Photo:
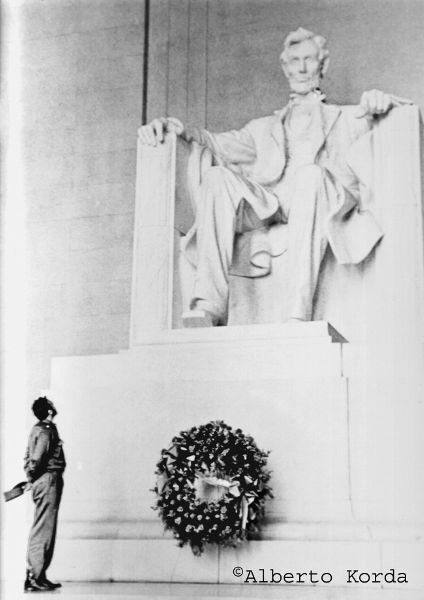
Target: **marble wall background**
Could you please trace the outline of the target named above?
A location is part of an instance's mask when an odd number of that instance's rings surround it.
[[[377,87],[411,99],[424,106],[424,93],[421,85],[423,70],[420,58],[424,49],[420,28],[424,13],[424,5],[418,0],[249,0],[177,1],[153,0],[151,7],[151,64],[149,83],[149,116],[157,116],[165,111],[216,130],[242,126],[250,118],[267,114],[286,103],[288,88],[280,70],[278,59],[286,33],[300,25],[321,33],[328,39],[331,54],[330,67],[323,84],[329,101],[348,104],[357,102],[363,90]],[[154,69],[159,63],[162,69]]]
[[[118,1],[30,0],[23,3],[22,13],[23,79],[23,138],[29,269],[28,393],[30,398],[48,385],[50,356],[55,355],[103,353],[127,346],[129,323],[135,172],[136,131],[141,119],[144,17],[144,2],[131,0]]]

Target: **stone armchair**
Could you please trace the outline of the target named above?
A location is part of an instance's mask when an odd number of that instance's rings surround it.
[[[363,146],[361,164],[357,166],[361,179],[373,191],[368,203],[384,232],[384,237],[368,258],[359,265],[339,265],[329,249],[323,263],[314,303],[313,320],[327,320],[349,340],[386,335],[394,326],[413,327],[411,319],[404,317],[416,313],[418,302],[423,299],[423,236],[421,202],[420,146],[420,121],[418,107],[404,106],[393,110],[375,124],[372,135]],[[188,144],[169,133],[165,143],[157,147],[138,145],[131,337],[132,344],[141,343],[147,333],[163,331],[182,327],[181,314],[187,309],[194,273],[182,250],[185,236],[193,222],[196,202],[196,191],[204,171],[213,163],[209,152],[195,144]],[[285,318],[286,257],[284,250],[271,257],[259,244],[256,255],[256,277],[239,276],[248,233],[236,238],[230,286],[228,325],[238,325],[282,322]],[[276,225],[270,234],[281,239],[286,235],[285,225]]]

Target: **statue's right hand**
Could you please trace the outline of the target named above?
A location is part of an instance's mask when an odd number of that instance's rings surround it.
[[[155,146],[159,143],[163,143],[166,133],[173,131],[178,135],[182,135],[184,131],[184,126],[180,120],[170,117],[166,118],[162,117],[153,120],[149,124],[142,126],[138,129],[138,135],[142,144],[145,144]]]

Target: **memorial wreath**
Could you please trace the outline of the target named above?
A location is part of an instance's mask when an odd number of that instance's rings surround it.
[[[263,515],[266,497],[272,497],[269,485],[270,471],[266,469],[268,452],[259,449],[251,436],[247,436],[239,429],[234,430],[222,421],[214,421],[183,431],[173,439],[170,448],[161,450],[161,458],[157,464],[157,482],[154,490],[157,500],[153,510],[158,510],[166,529],[172,530],[181,547],[189,543],[195,555],[201,555],[206,542],[222,546],[233,546],[245,539],[248,532],[256,531]]]

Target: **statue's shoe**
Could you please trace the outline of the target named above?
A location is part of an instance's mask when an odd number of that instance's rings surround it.
[[[183,313],[182,318],[183,324],[185,328],[192,328],[213,327],[218,325],[218,318],[214,315],[208,311],[199,309],[194,309]]]

